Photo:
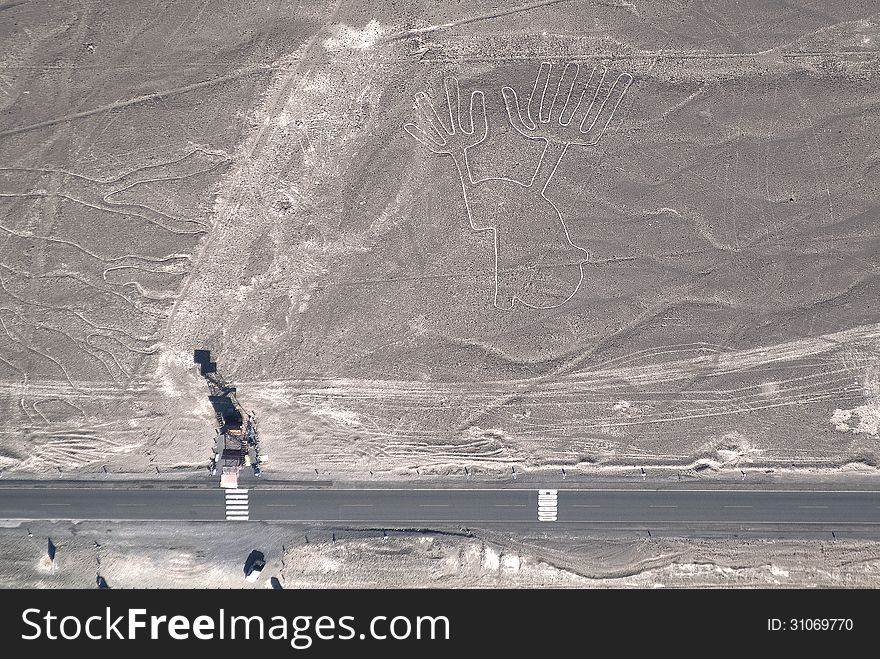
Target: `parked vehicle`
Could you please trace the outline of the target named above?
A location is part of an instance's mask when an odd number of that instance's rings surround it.
[[[265,566],[266,565],[265,561],[261,559],[258,559],[253,562],[248,571],[246,575],[246,581],[251,582],[256,582]]]

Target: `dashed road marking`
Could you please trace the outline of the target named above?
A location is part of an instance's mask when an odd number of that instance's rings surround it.
[[[229,489],[225,491],[225,499],[226,521],[249,521],[249,502],[247,489]]]
[[[558,490],[543,489],[538,491],[537,519],[542,522],[551,521],[557,521],[558,503]]]

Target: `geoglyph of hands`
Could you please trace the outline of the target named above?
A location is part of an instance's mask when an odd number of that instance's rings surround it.
[[[543,151],[528,182],[503,177],[473,178],[467,151],[485,142],[488,135],[488,122],[483,91],[472,91],[465,109],[455,77],[444,80],[445,108],[440,109],[422,92],[415,95],[418,123],[405,123],[405,131],[430,152],[452,157],[459,176],[469,223],[473,230],[491,233],[494,245],[494,288],[493,303],[496,308],[510,310],[517,304],[536,309],[549,309],[563,305],[577,293],[583,282],[587,250],[573,242],[562,213],[546,192],[556,169],[570,147],[588,147],[596,145],[606,130],[632,81],[631,74],[621,73],[608,85],[608,72],[603,66],[590,69],[569,62],[555,75],[552,63],[544,62],[540,67],[530,97],[523,104],[510,86],[501,89],[509,124],[523,137],[544,142]]]

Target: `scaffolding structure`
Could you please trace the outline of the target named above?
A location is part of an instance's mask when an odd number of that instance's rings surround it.
[[[205,350],[195,350],[194,361],[200,365],[200,372],[207,382],[210,390],[209,399],[216,415],[218,426],[213,455],[210,467],[212,475],[216,475],[219,470],[221,486],[227,488],[237,488],[240,471],[244,466],[252,466],[255,477],[261,475],[260,463],[259,440],[255,413],[244,414],[241,406],[236,398],[236,388],[228,384],[217,371],[216,362],[210,361],[210,352]]]

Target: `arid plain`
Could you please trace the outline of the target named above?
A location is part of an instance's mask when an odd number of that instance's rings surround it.
[[[209,347],[243,405],[258,414],[268,479],[310,475],[351,480],[465,479],[565,473],[571,478],[634,476],[698,479],[752,473],[873,474],[880,465],[880,328],[877,279],[880,106],[880,17],[870,3],[605,3],[547,1],[499,9],[497,3],[265,2],[256,7],[226,3],[7,3],[0,6],[0,446],[3,477],[206,476],[216,422],[191,351]],[[455,553],[471,540],[408,540]]]

